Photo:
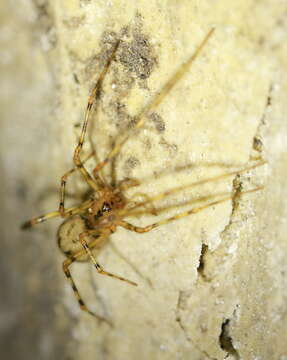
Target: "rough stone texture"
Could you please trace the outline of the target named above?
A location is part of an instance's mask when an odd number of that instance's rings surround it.
[[[286,212],[286,191],[283,180],[286,175],[286,96],[287,90],[286,61],[287,6],[285,2],[247,0],[235,4],[227,1],[136,1],[53,0],[9,1],[0,5],[1,77],[0,93],[1,97],[1,263],[1,352],[6,359],[98,359],[113,360],[142,359],[255,359],[287,359],[286,332]],[[102,159],[109,150],[112,142],[134,121],[134,117],[191,54],[213,25],[216,31],[190,70],[147,120],[146,125],[128,140],[116,161],[117,178],[134,177],[143,182],[139,189],[150,196],[174,187],[199,181],[243,167],[255,158],[264,157],[269,163],[242,175],[187,188],[155,205],[169,207],[167,211],[130,220],[139,225],[151,223],[194,206],[194,198],[205,196],[210,202],[214,195],[264,185],[264,190],[233,199],[144,234],[136,234],[119,228],[98,258],[106,269],[137,282],[139,286],[135,288],[119,281],[99,276],[89,263],[73,265],[72,272],[85,300],[90,307],[112,320],[114,327],[99,323],[78,309],[77,303],[61,271],[62,256],[56,245],[57,220],[38,226],[26,233],[19,231],[19,224],[30,217],[57,208],[59,178],[72,164],[72,153],[83,117],[89,91],[107,60],[116,40],[121,39],[117,55],[106,76],[90,135]],[[68,184],[69,192],[80,197],[85,188],[80,177],[76,176]],[[109,180],[110,166],[104,173]]]

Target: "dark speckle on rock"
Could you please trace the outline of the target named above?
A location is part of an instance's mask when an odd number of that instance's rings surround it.
[[[18,185],[17,183],[16,191],[17,197],[21,200],[25,200],[27,196],[27,188],[26,184],[22,181],[19,181]]]
[[[150,118],[154,123],[157,131],[160,133],[165,131],[165,125],[164,121],[159,114],[158,114],[154,112],[152,114],[151,112]]]
[[[147,79],[150,75],[156,63],[156,59],[154,55],[150,44],[147,37],[140,33],[134,33],[133,39],[129,42],[123,42],[119,51],[118,59],[127,70],[131,72],[136,74],[139,79]]]
[[[126,166],[131,169],[132,169],[139,165],[140,163],[140,162],[136,157],[132,156],[130,157],[126,160]]]

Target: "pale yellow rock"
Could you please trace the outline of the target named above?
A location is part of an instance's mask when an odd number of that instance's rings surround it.
[[[9,4],[3,6],[3,26],[1,38],[7,53],[2,59],[4,81],[0,91],[4,109],[1,151],[5,176],[2,180],[3,215],[4,243],[17,257],[12,271],[17,272],[17,283],[25,283],[29,290],[23,299],[33,305],[33,312],[25,311],[17,304],[16,320],[29,329],[18,341],[25,344],[26,355],[36,342],[40,345],[34,358],[43,358],[47,352],[53,358],[125,360],[134,359],[215,359],[274,360],[287,358],[286,333],[286,208],[284,180],[286,173],[286,76],[286,4],[251,0],[234,3],[226,1],[136,1],[53,0],[28,2],[20,1],[23,11]],[[72,166],[72,156],[83,118],[88,95],[118,38],[122,41],[105,79],[91,134],[101,160],[109,153],[112,138],[116,140],[125,127],[162,88],[166,82],[192,54],[213,26],[215,32],[189,70],[146,121],[145,126],[132,134],[116,160],[118,180],[128,177],[137,178],[142,184],[127,195],[140,191],[152,196],[164,191],[243,168],[258,158],[264,158],[269,163],[244,174],[189,187],[163,200],[160,205],[174,207],[161,214],[128,219],[141,227],[195,206],[191,200],[206,195],[208,202],[242,187],[243,191],[263,185],[264,189],[208,208],[201,212],[164,225],[148,233],[140,234],[118,229],[98,258],[105,269],[138,283],[138,288],[97,274],[91,264],[73,264],[72,273],[84,299],[91,309],[108,317],[115,324],[112,328],[81,312],[61,269],[62,255],[57,251],[55,237],[58,221],[43,224],[29,234],[20,234],[15,227],[25,218],[58,208],[58,199],[56,189],[60,182],[60,176]],[[81,195],[84,185],[79,175],[67,183],[70,191]],[[48,326],[32,326],[28,318],[46,317],[51,319]],[[8,332],[14,325],[11,314],[1,326]],[[22,185],[27,191],[26,199],[18,195]],[[48,309],[36,300],[47,297]],[[51,280],[44,264],[50,268],[55,278]],[[10,297],[14,295],[12,286],[6,284]],[[26,250],[32,258],[21,260]],[[103,172],[110,180],[110,167]],[[12,9],[14,22],[8,19]],[[22,356],[14,350],[16,359]]]

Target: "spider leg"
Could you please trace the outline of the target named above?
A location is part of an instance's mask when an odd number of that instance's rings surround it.
[[[114,187],[115,187],[118,182],[117,179],[117,172],[116,161],[116,157],[114,157],[113,159],[112,157],[111,164],[111,186]],[[113,140],[112,147],[114,146],[114,142]],[[97,170],[96,172],[94,168],[94,173],[97,173]],[[98,160],[97,165],[99,162]],[[101,170],[100,171],[101,173]]]
[[[68,211],[69,210],[65,209],[65,197],[66,191],[65,193],[66,188],[67,178],[71,175],[76,171],[78,170],[78,167],[73,167],[73,168],[66,172],[61,178],[60,197],[59,208],[59,212],[61,217],[65,217],[68,215]],[[93,152],[89,154],[83,162],[84,165],[94,154],[94,152]]]
[[[86,305],[81,296],[74,281],[70,271],[69,267],[73,262],[77,260],[78,257],[83,255],[86,252],[83,250],[81,250],[72,257],[67,258],[63,263],[63,270],[66,277],[70,283],[76,298],[81,309],[82,310],[97,318],[99,321],[103,321],[108,323],[111,327],[112,326],[111,322],[104,317],[101,316],[90,310],[89,309]]]
[[[220,193],[204,195],[205,196],[198,196],[190,198],[188,201],[177,202],[164,206],[156,207],[154,206],[152,207],[154,212],[153,215],[158,215],[169,210],[178,208],[181,206],[185,206],[193,204],[201,203],[209,201],[212,201],[212,199],[217,199],[225,197],[230,195],[230,192],[220,192]],[[128,216],[136,217],[147,214],[147,212],[146,208],[141,208],[147,205],[145,201],[145,205],[141,205],[141,206],[138,210],[134,210],[132,209],[129,213],[128,211],[126,216]],[[153,200],[150,198],[148,202]]]
[[[88,132],[89,142],[90,145],[93,153],[94,155],[95,164],[96,164],[101,161],[100,160],[96,147],[96,140],[94,134],[95,134],[94,127],[95,123],[93,120],[90,124],[90,131]],[[94,176],[97,180],[99,184],[103,184],[107,182],[106,181],[104,173],[101,170],[99,173]],[[97,100],[99,100],[99,95],[94,103],[94,108],[98,107],[97,106]]]
[[[119,276],[115,274],[105,271],[100,265],[95,258],[91,251],[91,246],[86,242],[85,238],[96,233],[99,233],[99,230],[88,230],[80,234],[79,238],[82,245],[86,252],[90,258],[96,269],[99,274],[106,275],[126,282],[132,285],[136,286],[138,285],[134,282],[125,278]],[[98,242],[102,236],[107,236],[107,234],[102,234],[100,238],[99,237]]]
[[[105,185],[103,181],[100,176],[96,173],[94,173],[95,181],[84,166],[81,160],[80,155],[84,142],[89,120],[92,108],[96,100],[99,95],[99,91],[101,88],[102,83],[105,76],[114,57],[119,44],[119,40],[115,46],[111,55],[100,75],[97,82],[93,88],[88,99],[88,102],[84,120],[80,136],[79,141],[75,149],[73,159],[75,165],[80,171],[87,183],[96,191],[98,190],[98,186],[103,186]]]
[[[149,202],[153,202],[158,201],[168,196],[176,193],[180,191],[184,190],[188,188],[192,188],[198,186],[211,182],[218,181],[232,176],[241,174],[246,172],[263,165],[267,163],[263,160],[253,165],[247,166],[243,169],[234,171],[219,175],[214,177],[201,180],[190,184],[179,186],[169,190],[163,192],[151,197],[149,197],[149,200],[137,204],[133,206],[128,209],[124,209],[121,211],[119,213],[121,217],[125,216],[127,214],[131,215],[134,214],[130,211],[143,206],[144,206]]]
[[[133,200],[133,198],[140,197],[145,199],[145,204],[144,206],[148,208],[148,212],[149,212],[153,215],[157,215],[157,211],[153,203],[153,201],[151,197],[144,193],[140,192],[137,192],[133,194],[129,200],[129,202]]]
[[[144,227],[141,227],[135,226],[127,222],[122,220],[118,222],[118,225],[123,227],[127,229],[128,230],[133,231],[139,233],[143,233],[148,232],[155,228],[173,221],[180,219],[189,215],[197,213],[202,211],[209,207],[225,202],[234,198],[230,195],[223,198],[198,207],[195,207],[187,211],[185,211],[173,216],[162,220]],[[258,187],[253,189],[242,192],[240,195],[243,195],[249,193],[255,192],[260,190],[264,188],[262,187]]]
[[[21,229],[25,230],[35,225],[43,222],[48,220],[52,218],[60,217],[61,215],[60,211],[53,211],[37,217],[35,217],[27,221],[22,224]],[[91,206],[92,202],[92,200],[88,200],[77,207],[71,207],[65,210],[66,217],[67,216],[72,216],[80,213],[87,209]]]
[[[126,178],[118,182],[117,187],[120,188],[121,191],[124,191],[132,187],[135,187],[140,185],[140,181],[136,179],[132,178]]]
[[[207,34],[204,38],[191,57],[184,63],[180,67],[167,82],[163,87],[155,96],[138,114],[136,119],[136,123],[133,129],[139,129],[144,125],[147,115],[161,103],[165,97],[171,90],[175,85],[184,75],[189,69],[191,65],[195,60],[198,56],[209,39],[214,31],[213,27]],[[102,162],[98,163],[94,170],[94,174],[99,171],[119,153],[122,147],[129,138],[130,132],[122,138],[123,139],[116,143],[106,158]]]

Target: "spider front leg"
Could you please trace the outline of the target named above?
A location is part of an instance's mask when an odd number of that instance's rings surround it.
[[[52,211],[54,212],[46,213],[46,214],[35,217],[25,222],[21,225],[21,229],[24,230],[29,228],[35,225],[43,222],[48,220],[52,218],[60,217],[61,215],[59,211]],[[92,200],[87,200],[87,201],[76,207],[71,207],[65,210],[67,216],[71,216],[76,215],[81,213],[90,207],[92,203]]]
[[[73,174],[74,172],[78,170],[78,167],[73,167],[73,168],[66,172],[61,178],[60,196],[59,211],[61,217],[66,217],[69,213],[65,207],[65,198],[66,192],[65,194],[67,180],[69,176]],[[91,152],[83,162],[84,165],[90,158],[94,156],[94,152]]]
[[[130,188],[139,186],[140,185],[140,181],[134,178],[125,178],[120,181],[119,181],[117,185],[120,189],[122,191],[124,191]]]
[[[96,191],[98,190],[98,185],[105,186],[105,183],[98,174],[97,172],[94,173],[95,181],[86,169],[80,157],[80,154],[82,150],[89,121],[92,108],[97,98],[98,98],[102,83],[108,70],[111,63],[115,56],[115,54],[120,42],[118,41],[115,46],[111,55],[100,75],[97,82],[92,90],[88,100],[85,116],[84,122],[82,128],[80,137],[77,145],[74,152],[73,160],[75,165],[79,170],[88,184]]]
[[[80,308],[84,311],[101,321],[105,322],[111,326],[113,326],[113,325],[109,320],[104,317],[101,316],[90,310],[89,309],[86,305],[81,296],[76,286],[70,271],[69,266],[76,260],[73,258],[67,258],[63,263],[63,270],[66,277],[70,283]]]
[[[157,214],[157,210],[154,205],[152,201],[151,197],[144,193],[140,192],[137,192],[133,194],[129,200],[130,201],[137,197],[145,199],[145,205],[142,205],[147,208],[147,212],[151,213],[151,214],[156,216]]]
[[[208,208],[209,207],[214,206],[227,201],[232,200],[232,195],[230,195],[218,200],[209,203],[198,207],[195,207],[189,210],[180,213],[171,217],[161,220],[157,222],[144,227],[139,227],[122,220],[117,224],[127,229],[128,230],[133,231],[139,233],[143,233],[148,232],[155,228],[173,221],[180,219],[189,215],[195,214],[200,212]],[[245,194],[254,192],[264,189],[261,186],[256,188],[242,192],[239,196],[245,195]],[[129,215],[128,212],[127,215]],[[132,211],[131,214],[132,216]]]
[[[38,223],[40,223],[50,218],[61,216],[61,217],[65,217],[70,216],[70,209],[65,209],[65,190],[66,186],[67,178],[72,174],[78,169],[92,189],[96,191],[101,187],[105,186],[105,183],[97,172],[94,173],[94,180],[84,166],[85,162],[91,158],[95,154],[94,150],[83,162],[80,158],[80,153],[82,149],[84,142],[86,132],[91,111],[93,105],[98,95],[103,80],[106,74],[111,62],[114,57],[119,44],[118,41],[109,60],[102,71],[96,84],[92,90],[91,94],[89,98],[85,116],[85,118],[80,137],[78,144],[75,149],[73,158],[75,167],[70,170],[63,175],[61,181],[59,211],[57,211],[34,218],[22,225],[23,229],[30,227]]]
[[[78,261],[82,256],[86,254],[86,249],[82,249],[71,255],[69,255],[67,259],[63,262],[63,270],[66,277],[70,283],[71,286],[75,296],[81,309],[94,317],[96,317],[99,321],[103,321],[107,323],[111,326],[113,326],[111,322],[107,319],[90,310],[86,305],[74,281],[70,271],[69,268],[73,262]],[[101,236],[91,241],[88,248],[92,249],[98,245],[100,240],[101,240]]]
[[[115,274],[105,271],[100,265],[95,258],[91,251],[91,245],[89,245],[85,239],[86,238],[94,234],[98,234],[100,230],[88,230],[80,234],[79,238],[82,245],[84,249],[90,258],[98,273],[104,275],[115,278],[119,280],[124,281],[132,285],[137,286],[137,283],[134,282],[125,278],[119,276]],[[101,241],[102,237],[106,237],[109,235],[109,231],[107,234],[102,234],[98,239],[98,241]]]
[[[145,123],[146,119],[151,112],[163,101],[166,96],[172,89],[175,85],[184,75],[188,71],[192,64],[196,59],[199,55],[213,33],[215,28],[211,28],[194,52],[169,79],[160,90],[147,104],[138,114],[136,117],[136,121],[133,129],[137,129],[142,128]],[[94,170],[94,175],[98,172],[111,161],[116,157],[128,139],[130,134],[130,130],[122,139],[115,143],[110,152],[104,160],[97,164]]]
[[[97,262],[94,256],[91,251],[94,248],[106,238],[109,234],[109,232],[103,233],[88,244],[85,238],[95,235],[99,235],[99,230],[88,230],[81,233],[79,237],[81,243],[83,247],[83,249],[74,254],[69,256],[63,263],[63,270],[72,287],[73,291],[81,309],[84,311],[97,318],[98,320],[107,322],[108,324],[112,326],[111,322],[105,318],[97,314],[89,309],[86,305],[82,298],[70,272],[69,268],[71,264],[81,258],[83,255],[88,254],[97,270],[101,274],[116,278],[120,280],[125,281],[131,284],[136,286],[137,284],[131,281],[113,274],[105,271]]]
[[[111,325],[111,324],[108,320],[103,317],[102,317],[88,309],[88,308],[84,302],[77,288],[70,272],[69,267],[75,260],[74,258],[67,258],[63,263],[63,270],[66,276],[70,283],[76,298],[78,302],[81,309],[82,310],[97,318],[98,320],[107,322],[108,323]]]

